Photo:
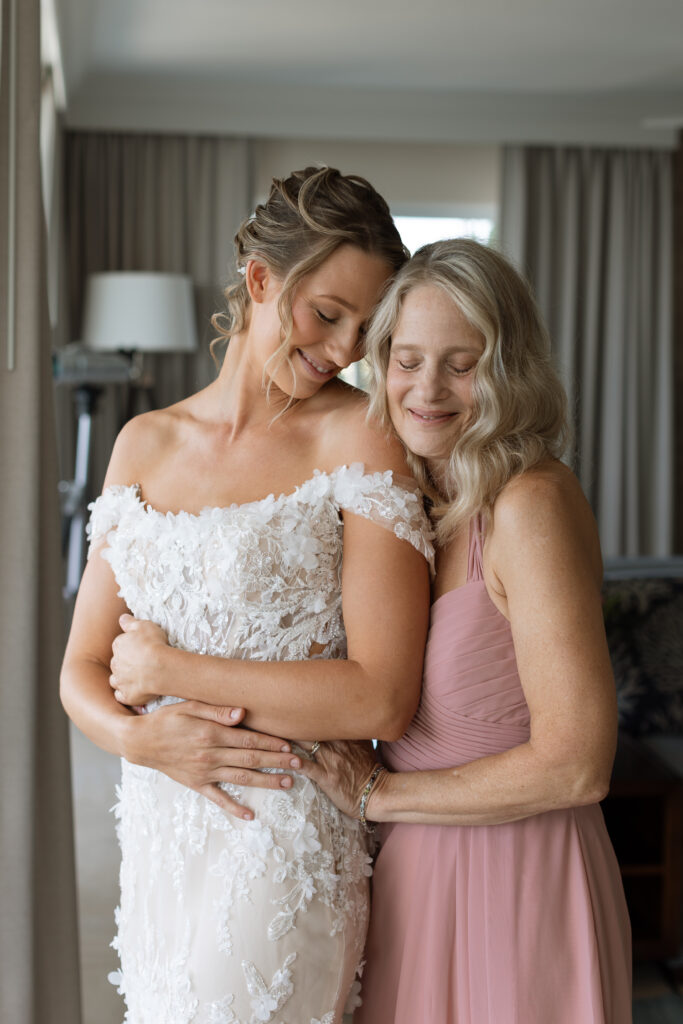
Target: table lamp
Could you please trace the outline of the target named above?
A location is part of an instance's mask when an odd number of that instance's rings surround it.
[[[82,333],[83,345],[69,346],[58,363],[57,380],[73,385],[78,420],[74,479],[60,482],[66,547],[67,575],[64,596],[68,598],[75,596],[82,575],[89,480],[90,446],[93,412],[102,387],[108,383],[133,383],[142,379],[142,354],[189,353],[197,349],[196,319],[191,278],[187,275],[152,272],[104,272],[89,275],[86,282]],[[126,353],[126,359],[112,353]]]
[[[86,347],[92,350],[161,353],[194,351],[197,347],[196,322],[191,278],[181,274],[138,272],[107,272],[92,274],[87,279],[84,305],[82,338]]]

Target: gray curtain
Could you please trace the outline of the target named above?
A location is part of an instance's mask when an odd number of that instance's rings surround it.
[[[67,722],[58,700],[58,674],[63,642],[56,457],[45,264],[46,238],[41,192],[39,129],[41,98],[40,43],[40,0],[6,0],[2,3],[0,121],[0,414],[0,532],[3,581],[0,616],[0,922],[0,1020],[20,1024],[78,1024],[80,1019],[78,959]]]
[[[572,148],[506,147],[504,154],[500,245],[531,281],[550,331],[575,416],[577,472],[597,517],[605,555],[667,555],[672,551],[673,519],[672,260],[672,156],[669,152]]]
[[[249,211],[250,197],[248,145],[245,140],[215,137],[175,136],[114,133],[68,132],[65,144],[65,223],[71,340],[79,339],[85,278],[91,272],[118,270],[181,272],[190,275],[194,281],[200,345],[197,355],[162,355],[146,358],[154,380],[152,403],[161,407],[188,395],[214,378],[215,368],[209,352],[211,314],[224,307],[221,292],[230,277],[233,260],[233,238],[238,225]],[[111,386],[103,397],[93,428],[93,490],[98,491],[126,402],[119,389]],[[62,470],[66,476],[71,470],[73,418],[61,397]]]
[[[145,368],[153,379],[152,393],[140,392],[132,407],[125,386],[108,386],[101,394],[93,423],[91,455],[91,496],[99,493],[116,434],[127,412],[174,403],[209,382],[216,373],[209,351],[211,314],[223,307],[222,292],[233,264],[233,236],[250,206],[248,148],[244,140],[202,137],[71,132],[64,139],[64,274],[54,284],[54,293],[68,309],[69,328],[58,333],[57,343],[79,339],[85,281],[89,273],[119,269],[189,273],[194,283],[199,341],[198,354],[145,356]],[[118,765],[116,760],[91,746],[81,735],[74,734],[73,755],[83,941],[84,1008],[89,1024],[120,1020],[123,1011],[113,989],[104,982],[106,971],[116,965],[106,961],[117,895],[118,851],[113,849],[113,822],[107,821]],[[61,477],[70,478],[73,472],[75,420],[69,386],[57,387]]]

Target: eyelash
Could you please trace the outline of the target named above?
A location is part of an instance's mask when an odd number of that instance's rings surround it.
[[[449,367],[451,372],[458,376],[463,376],[471,372],[472,366],[465,369],[461,369],[454,367]],[[418,364],[406,364],[399,360],[399,365],[401,369],[408,371],[412,370],[416,368]]]
[[[337,323],[337,318],[331,318],[324,315],[320,310],[316,308],[315,312],[317,316],[323,323],[328,324],[333,324]]]

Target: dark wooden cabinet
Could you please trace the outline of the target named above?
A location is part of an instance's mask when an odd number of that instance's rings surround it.
[[[636,959],[663,959],[679,953],[681,913],[681,879],[683,864],[683,832],[682,828],[683,782],[663,760],[631,736],[622,733],[619,739],[610,792],[602,805],[607,827],[619,861],[633,930],[633,952]]]

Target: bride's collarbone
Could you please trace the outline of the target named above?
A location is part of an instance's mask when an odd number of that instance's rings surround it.
[[[315,474],[316,470],[328,473],[333,467],[321,465],[319,459],[311,459],[310,454],[298,458],[294,453],[253,453],[246,458],[224,456],[220,461],[204,463],[202,459],[166,459],[164,464],[138,481],[143,502],[162,512],[176,512],[183,511],[195,514],[206,508],[218,508],[256,503],[272,495],[276,497],[292,493]]]
[[[138,480],[142,499],[151,506],[163,512],[183,511],[196,513],[205,508],[256,503],[272,494],[276,497],[292,493],[318,471],[330,473],[338,466],[357,459],[347,459],[338,435],[344,431],[332,431],[336,436],[330,436],[333,416],[297,415],[294,409],[281,422],[275,421],[266,429],[249,431],[231,440],[222,424],[213,429],[206,423],[184,423],[157,451]]]

